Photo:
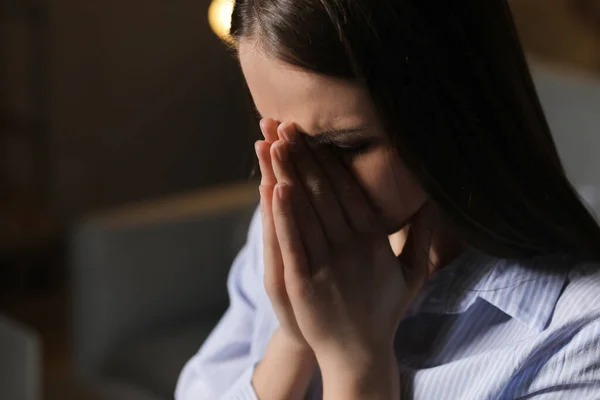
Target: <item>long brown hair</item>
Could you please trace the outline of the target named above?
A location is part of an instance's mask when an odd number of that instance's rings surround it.
[[[267,52],[283,61],[320,74],[361,82],[367,87],[385,125],[401,156],[426,190],[469,243],[492,255],[518,257],[565,253],[584,260],[600,261],[600,227],[583,204],[565,175],[535,90],[506,0],[237,0],[233,13],[231,33],[234,38],[251,37]]]

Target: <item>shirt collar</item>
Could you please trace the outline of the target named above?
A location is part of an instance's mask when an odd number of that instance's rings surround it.
[[[537,257],[526,260],[499,259],[484,254],[474,249],[469,249],[435,275],[426,285],[409,310],[409,315],[423,312],[449,314],[463,313],[479,299],[486,301],[508,315],[531,328],[541,331],[547,326],[566,280],[568,258],[560,256]]]

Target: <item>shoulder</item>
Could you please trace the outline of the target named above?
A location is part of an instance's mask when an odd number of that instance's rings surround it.
[[[569,272],[562,291],[558,299],[548,328],[551,337],[568,337],[572,339],[587,336],[586,332],[597,332],[600,327],[600,264],[581,264],[573,267]],[[597,342],[600,337],[592,335],[589,339]],[[582,341],[574,340],[571,344],[590,342],[582,339]]]
[[[568,275],[568,279],[570,283],[573,287],[582,286],[593,285],[597,285],[600,281],[600,263],[581,263],[574,266],[570,271]]]
[[[557,398],[566,398],[579,390],[584,394],[597,387],[600,382],[600,264],[582,264],[574,267],[570,270],[558,300],[549,326],[541,335],[528,359],[528,372],[535,371],[524,393],[543,393],[556,394]]]
[[[566,320],[579,319],[577,320],[600,318],[600,264],[594,263],[585,263],[574,266],[568,274],[565,286],[557,302],[555,313],[555,317],[561,317]]]

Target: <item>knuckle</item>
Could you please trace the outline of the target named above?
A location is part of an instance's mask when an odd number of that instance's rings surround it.
[[[318,269],[316,273],[313,275],[313,279],[316,285],[326,285],[333,281],[334,279],[334,275],[332,269],[328,267],[323,267]]]
[[[325,183],[323,180],[316,178],[312,178],[308,180],[307,185],[308,189],[312,196],[318,199],[324,198],[328,195],[328,191]]]

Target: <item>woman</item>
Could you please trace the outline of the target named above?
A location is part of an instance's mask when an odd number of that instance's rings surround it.
[[[565,177],[504,0],[237,0],[231,27],[242,69],[260,116],[264,139],[255,144],[262,175],[260,211],[251,224],[247,243],[234,262],[229,279],[230,307],[198,353],[184,368],[175,394],[178,400],[209,399],[538,399],[600,399],[600,229]]]

